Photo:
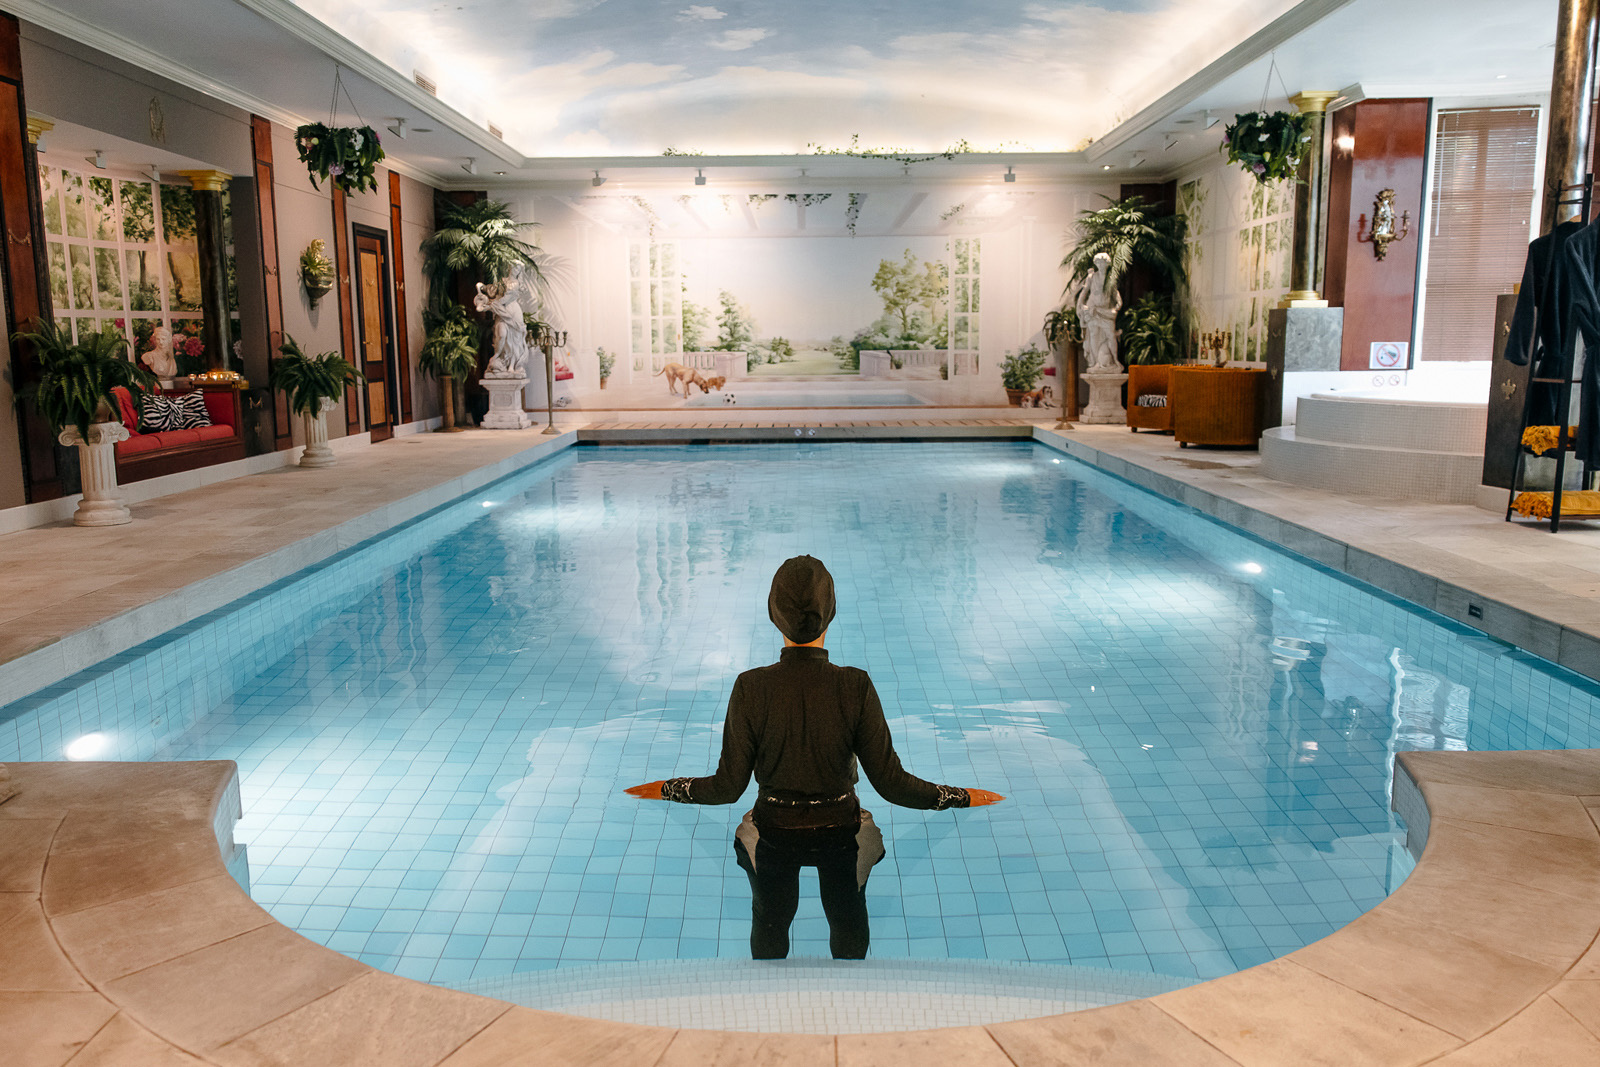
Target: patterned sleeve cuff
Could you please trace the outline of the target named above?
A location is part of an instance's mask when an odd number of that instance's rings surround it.
[[[967,790],[963,788],[944,785],[937,785],[938,799],[934,810],[943,810],[951,808],[966,808],[970,806],[970,796]]]
[[[690,790],[691,778],[681,777],[667,780],[662,784],[661,793],[663,799],[679,803],[694,803]]]

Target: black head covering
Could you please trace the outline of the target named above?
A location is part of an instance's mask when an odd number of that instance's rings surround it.
[[[775,574],[769,595],[769,618],[785,637],[797,644],[807,644],[822,636],[837,612],[833,580],[825,565],[807,554],[786,560]]]

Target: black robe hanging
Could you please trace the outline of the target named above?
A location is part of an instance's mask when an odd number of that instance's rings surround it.
[[[1568,284],[1571,279],[1563,255],[1567,243],[1586,229],[1583,223],[1569,221],[1530,243],[1523,276],[1504,351],[1505,357],[1519,366],[1528,364],[1531,353],[1536,378],[1559,378],[1569,375],[1571,353],[1563,340],[1567,324]],[[1534,385],[1530,387],[1529,425],[1558,425],[1566,416],[1557,414],[1558,386]]]
[[[1578,344],[1583,344],[1585,356],[1581,379],[1577,437],[1574,449],[1576,458],[1592,471],[1600,464],[1600,225],[1587,225],[1564,242],[1554,272],[1563,302],[1560,340],[1563,356],[1561,374],[1571,376]]]

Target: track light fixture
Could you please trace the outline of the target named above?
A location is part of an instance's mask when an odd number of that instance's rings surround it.
[[[1145,162],[1145,156],[1141,153],[1135,153],[1130,156],[1128,165],[1132,168],[1136,168],[1142,166]]]
[[[608,180],[602,176],[598,170],[595,170],[593,179],[591,181],[591,185],[597,188],[603,185]]]
[[[398,117],[386,128],[399,139],[406,139],[408,130],[407,127],[407,119],[403,117]]]
[[[96,149],[93,156],[85,157],[86,161],[90,163],[98,169],[106,169],[107,165],[106,159],[103,150]]]
[[[470,175],[477,175],[477,166],[476,157],[467,157],[465,161],[462,165],[462,169]]]
[[[694,180],[694,184],[697,186],[702,186],[706,185],[706,179],[701,168],[697,168],[697,174]]]
[[[1007,170],[1004,176],[1004,181],[1008,183],[1015,182],[1016,178],[1012,166],[1008,165]]]

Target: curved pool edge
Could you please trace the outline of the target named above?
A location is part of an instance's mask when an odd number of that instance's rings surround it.
[[[1506,753],[1412,752],[1397,757],[1394,795],[1420,859],[1408,882],[1377,907],[1334,934],[1278,960],[1174,992],[1087,1011],[980,1027],[861,1035],[750,1034],[648,1027],[543,1012],[392,976],[302,938],[260,909],[227,873],[224,860],[237,810],[237,767],[230,761],[179,763],[31,763],[10,765],[19,795],[0,805],[0,914],[6,965],[0,972],[0,1027],[30,1066],[85,1062],[341,1067],[378,1062],[444,1067],[511,1065],[610,1067],[765,1062],[799,1065],[938,1063],[987,1067],[1040,1067],[1068,1062],[1263,1066],[1290,1063],[1420,1063],[1600,1062],[1600,770],[1600,749]]]

